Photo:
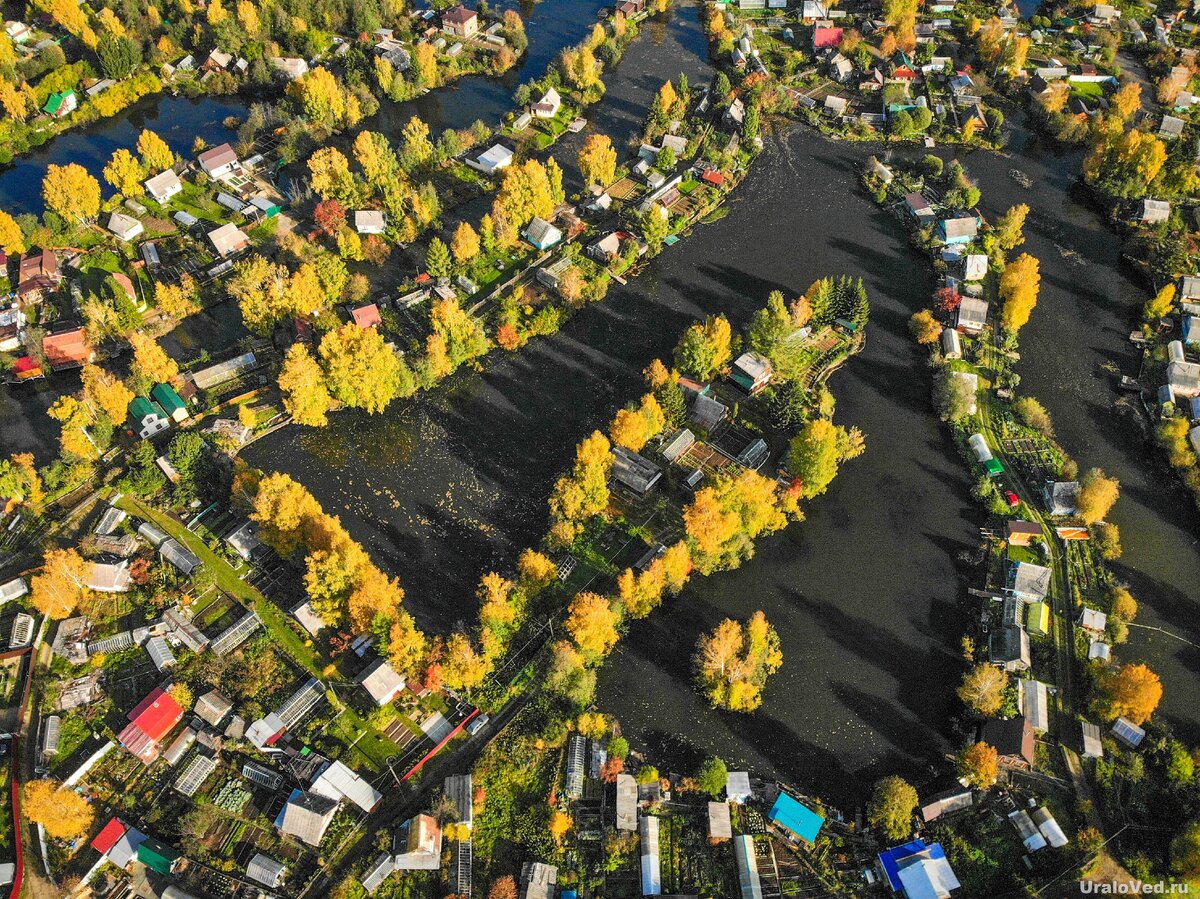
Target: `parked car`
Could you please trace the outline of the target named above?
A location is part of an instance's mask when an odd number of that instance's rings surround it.
[[[1004,492],[1004,497],[1009,507],[1013,509],[1017,508],[1020,504],[1019,498],[1015,492],[1010,490]]]

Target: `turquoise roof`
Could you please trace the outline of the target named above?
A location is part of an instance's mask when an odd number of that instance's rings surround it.
[[[769,812],[769,818],[808,842],[814,843],[825,819],[786,793],[781,793]]]

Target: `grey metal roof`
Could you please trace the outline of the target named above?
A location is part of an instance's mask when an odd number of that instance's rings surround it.
[[[280,885],[286,873],[286,867],[281,863],[259,852],[255,854],[248,864],[246,873],[248,878],[266,886],[274,888]]]

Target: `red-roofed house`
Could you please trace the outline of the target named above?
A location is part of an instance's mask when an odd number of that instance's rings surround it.
[[[702,181],[715,187],[722,187],[725,183],[725,177],[722,172],[712,169],[706,169],[702,176]]]
[[[52,370],[57,370],[81,367],[95,359],[95,353],[87,339],[86,331],[80,326],[57,333],[48,335],[43,338],[42,349],[47,362]]]
[[[891,75],[891,79],[896,79],[908,81],[912,81],[916,79],[917,75],[916,71],[907,65],[900,65],[895,68]]]
[[[122,288],[131,301],[136,302],[137,298],[134,286],[132,280],[125,274],[121,272],[114,272],[111,276],[116,283]]]
[[[128,828],[124,823],[114,816],[91,842],[91,846],[103,855],[107,855],[110,851],[125,834]]]
[[[366,304],[351,310],[351,315],[355,323],[362,329],[378,328],[382,322],[378,307],[374,304]]]
[[[176,700],[163,690],[156,688],[126,716],[130,722],[118,736],[119,742],[132,754],[142,760],[144,764],[150,764],[159,756],[158,744],[175,726],[183,717],[183,710]]]
[[[843,29],[839,27],[816,27],[813,33],[813,46],[815,50],[820,50],[833,48],[837,48],[841,43],[843,36]]]
[[[19,267],[19,283],[24,282],[32,278],[41,276],[46,277],[56,282],[61,278],[58,259],[52,250],[44,249],[39,251],[32,252],[21,259]]]
[[[474,36],[478,31],[478,17],[476,12],[460,5],[448,10],[442,14],[442,26],[444,30],[461,38],[468,39]]]

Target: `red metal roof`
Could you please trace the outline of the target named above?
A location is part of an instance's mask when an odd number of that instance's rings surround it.
[[[156,688],[127,715],[128,720],[137,726],[154,741],[160,741],[182,718],[183,710],[173,697],[161,689]]]
[[[726,177],[719,171],[708,169],[703,173],[702,180],[715,186],[723,186]]]
[[[91,842],[92,847],[105,856],[125,834],[128,828],[124,823],[114,816]]]
[[[817,27],[813,33],[813,44],[815,49],[835,48],[840,45],[843,37],[843,29],[839,27]]]
[[[76,328],[70,331],[44,336],[42,345],[43,353],[52,368],[64,365],[82,365],[92,359],[92,349],[87,340],[84,328]]]

